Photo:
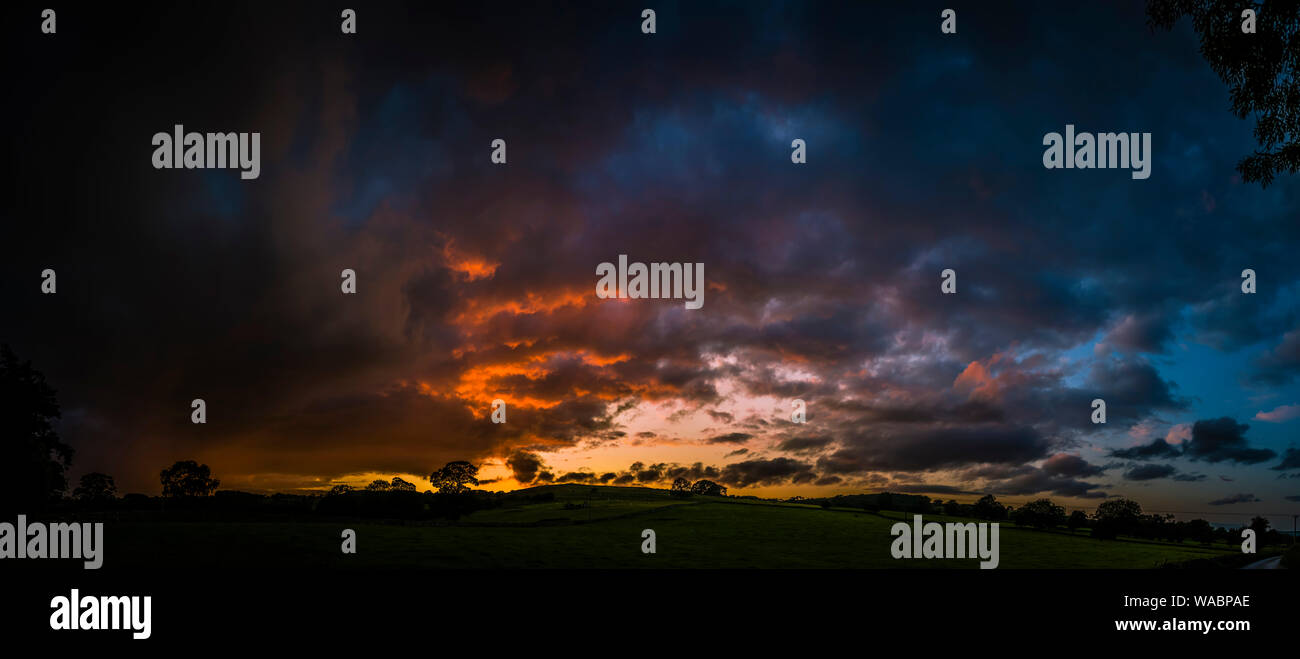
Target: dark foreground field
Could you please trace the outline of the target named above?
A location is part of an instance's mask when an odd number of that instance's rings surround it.
[[[372,520],[250,521],[187,521],[183,516],[162,514],[106,521],[106,567],[215,566],[233,567],[420,568],[977,568],[978,560],[896,560],[890,555],[891,525],[912,517],[900,512],[873,513],[714,497],[671,498],[665,491],[636,488],[599,488],[554,486],[555,501],[481,510],[453,523],[378,523]],[[1000,569],[1149,568],[1191,560],[1239,555],[1234,547],[1131,540],[1095,540],[1081,532],[1024,530],[1004,521],[1000,528]],[[357,553],[341,553],[341,532],[349,527],[357,533]],[[642,531],[651,528],[657,536],[657,553],[642,554]],[[926,521],[947,521],[955,518],[927,515]]]

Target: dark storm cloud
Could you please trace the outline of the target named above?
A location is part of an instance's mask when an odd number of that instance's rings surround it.
[[[545,471],[539,452],[628,442],[615,406],[667,402],[731,426],[725,392],[809,400],[815,447],[762,417],[690,441],[769,442],[790,452],[835,448],[812,466],[785,457],[713,468],[739,486],[866,477],[876,470],[914,472],[1047,461],[999,479],[1003,490],[1095,493],[1096,467],[1053,455],[1078,446],[1092,397],[1105,397],[1112,423],[1127,424],[1192,405],[1153,353],[1169,353],[1180,317],[1202,342],[1225,349],[1270,346],[1254,363],[1256,383],[1291,382],[1297,370],[1295,328],[1276,279],[1249,300],[1224,283],[1247,261],[1261,272],[1287,273],[1298,241],[1294,180],[1278,180],[1267,194],[1230,181],[1230,168],[1252,136],[1217,100],[1225,93],[1185,32],[1150,36],[1140,5],[1081,7],[1062,30],[1057,8],[1029,3],[963,17],[963,30],[999,36],[976,43],[948,38],[918,49],[913,25],[934,25],[930,9],[838,3],[676,6],[664,10],[655,43],[620,37],[626,10],[606,2],[519,7],[498,17],[413,4],[367,18],[378,39],[356,39],[340,52],[334,24],[294,27],[320,12],[293,5],[204,14],[195,37],[212,47],[203,61],[158,57],[187,10],[121,18],[100,8],[39,65],[12,67],[6,126],[23,152],[3,230],[3,337],[56,383],[80,468],[111,471],[132,488],[156,488],[157,469],[177,458],[204,457],[228,483],[271,472],[302,481],[368,470],[422,473],[453,459],[503,458],[521,482],[587,478]],[[1158,126],[1162,140],[1153,177],[1139,188],[1125,177],[1044,175],[1040,136],[1077,116],[1104,128]],[[191,128],[262,131],[263,178],[244,184],[223,172],[158,172],[148,166],[148,135],[182,121]],[[593,265],[617,257],[706,262],[710,285],[702,312],[653,301],[599,304],[591,294]],[[1253,464],[1263,452],[1208,429],[1186,458]],[[675,468],[650,465],[599,477],[609,483],[661,482]],[[29,61],[42,43],[20,34],[4,43],[8,62]],[[975,361],[989,366],[989,380],[955,393],[953,380]],[[59,295],[38,296],[33,277],[44,267],[59,268]],[[485,146],[498,135],[509,139],[510,166],[492,167]],[[788,166],[791,138],[808,138],[813,159],[801,169]],[[1116,457],[1169,459],[1180,452],[1163,441]],[[941,296],[935,275],[948,266],[960,271],[960,295]],[[211,422],[199,430],[187,422],[190,398],[208,400]],[[343,297],[336,286],[342,267],[359,272],[359,295]],[[499,395],[509,402],[509,423],[487,423],[488,402]],[[1098,337],[1113,354],[1065,355]]]
[[[1110,329],[1101,342],[1106,347],[1129,352],[1147,352],[1151,353],[1162,352],[1167,344],[1174,339],[1172,324],[1176,319],[1169,313],[1151,312],[1147,313],[1126,315],[1118,320]]]
[[[982,480],[984,484],[983,489],[988,493],[1008,495],[1027,495],[1047,492],[1061,496],[1088,498],[1101,498],[1106,496],[1105,492],[1098,490],[1100,486],[1071,476],[1054,473],[1029,465],[1003,464],[989,464],[960,470],[959,476],[966,480]]]
[[[1053,476],[1084,477],[1101,475],[1105,471],[1103,467],[1091,464],[1079,456],[1067,454],[1056,454],[1044,461],[1041,468],[1045,472]]]
[[[1088,377],[1088,384],[1103,395],[1107,403],[1107,422],[1114,420],[1133,421],[1146,417],[1154,410],[1185,410],[1189,403],[1174,394],[1174,386],[1167,380],[1161,377],[1153,365],[1143,360],[1127,359],[1123,360],[1102,360],[1094,363]]]
[[[904,484],[895,484],[888,486],[888,490],[893,492],[925,494],[979,495],[983,493],[954,486],[938,484],[914,483],[906,483]]]
[[[940,428],[901,433],[889,436],[857,436],[842,440],[843,447],[817,460],[818,468],[827,473],[848,474],[872,471],[928,471],[984,463],[1021,463],[1045,457],[1051,443],[1031,428],[987,424],[963,428]]]
[[[1181,453],[1178,448],[1170,444],[1163,438],[1156,438],[1147,444],[1123,449],[1114,449],[1109,452],[1111,456],[1124,459],[1147,460],[1178,457]]]
[[[1283,455],[1282,461],[1270,469],[1282,471],[1300,469],[1300,449],[1292,448],[1288,448]]]
[[[702,462],[697,462],[687,466],[681,465],[668,465],[664,471],[663,475],[663,479],[667,481],[671,481],[677,478],[684,478],[691,481],[703,479],[715,480],[719,478],[721,474],[720,469],[712,465],[706,466]]]
[[[818,435],[800,435],[802,436],[791,437],[783,440],[776,445],[777,450],[795,453],[801,453],[816,452],[825,449],[835,440],[830,436]]]
[[[1047,492],[1061,496],[1085,498],[1104,498],[1107,494],[1099,489],[1099,485],[1077,479],[1050,475],[1038,470],[1032,471],[1000,481],[996,481],[988,483],[988,491],[995,494],[1018,495],[1026,495]]]
[[[1250,493],[1240,493],[1208,502],[1208,505],[1219,506],[1236,504],[1241,503],[1252,503],[1259,502],[1262,500]]]
[[[774,485],[793,481],[810,482],[816,478],[811,464],[785,457],[769,459],[755,459],[724,465],[719,481],[725,485],[741,488],[758,485]]]
[[[520,450],[509,455],[506,460],[506,466],[511,469],[514,479],[522,484],[529,484],[536,480],[539,473],[545,468],[545,464],[540,457],[531,452]]]
[[[1228,461],[1243,464],[1254,464],[1268,460],[1276,456],[1276,452],[1268,449],[1250,448],[1244,434],[1251,427],[1246,424],[1241,424],[1228,417],[1223,418],[1196,421],[1192,428],[1191,438],[1185,445],[1183,455],[1193,460],[1201,460],[1212,463]]]
[[[1300,330],[1294,330],[1286,333],[1275,347],[1257,359],[1257,371],[1252,375],[1252,379],[1258,383],[1275,386],[1290,383],[1300,372]]]
[[[1123,476],[1126,480],[1137,481],[1143,481],[1166,478],[1170,478],[1178,472],[1173,466],[1160,464],[1145,464],[1132,467],[1124,472]]]
[[[1239,423],[1228,416],[1216,419],[1198,420],[1192,426],[1190,439],[1180,445],[1172,445],[1162,438],[1158,438],[1147,444],[1129,448],[1111,450],[1110,455],[1117,458],[1139,460],[1152,460],[1182,457],[1192,460],[1212,463],[1229,462],[1244,464],[1255,464],[1266,461],[1276,456],[1276,451],[1251,447],[1244,434],[1251,426]],[[1150,465],[1131,469],[1128,473],[1141,475],[1158,473],[1163,467]],[[1182,476],[1179,480],[1198,480],[1202,477]],[[1174,475],[1174,469],[1169,466],[1167,475]],[[1146,480],[1141,478],[1129,478],[1133,480]]]

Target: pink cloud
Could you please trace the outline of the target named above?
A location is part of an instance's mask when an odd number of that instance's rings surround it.
[[[1191,438],[1191,424],[1177,424],[1170,428],[1165,437],[1166,443],[1173,445],[1182,443],[1182,442]]]
[[[1294,404],[1290,405],[1282,405],[1269,412],[1259,411],[1253,418],[1257,420],[1275,423],[1279,423],[1300,417],[1300,404]]]

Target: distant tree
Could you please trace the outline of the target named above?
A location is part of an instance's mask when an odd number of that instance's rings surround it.
[[[429,479],[439,493],[448,494],[461,494],[471,491],[469,485],[479,485],[477,477],[478,467],[464,461],[454,461],[447,464],[442,468],[433,472]]]
[[[327,496],[335,496],[345,494],[352,492],[354,488],[352,486],[345,484],[336,484],[328,491]]]
[[[205,464],[201,465],[191,459],[186,461],[178,461],[168,468],[163,470],[160,475],[163,488],[163,496],[170,497],[188,497],[207,496],[213,493],[220,484],[219,480],[210,478],[210,468]]]
[[[0,346],[0,507],[23,511],[40,509],[67,490],[66,468],[71,464],[73,449],[62,442],[54,428],[53,422],[61,417],[55,390],[47,384],[43,374],[33,368],[30,362],[20,362],[8,345]]]
[[[102,473],[92,472],[82,476],[79,482],[79,486],[73,491],[73,497],[79,501],[88,502],[97,502],[110,501],[116,498],[116,486],[112,477]]]
[[[1200,35],[1200,52],[1211,68],[1229,88],[1232,112],[1239,120],[1254,114],[1256,140],[1261,148],[1238,163],[1237,169],[1245,181],[1258,182],[1265,188],[1278,173],[1295,173],[1300,167],[1300,5],[1292,0],[1259,3],[1230,0],[1149,0],[1147,10],[1148,26],[1170,30],[1182,17],[1190,17],[1193,29]],[[1256,9],[1256,33],[1243,33],[1241,12],[1246,8]]]
[[[1198,518],[1187,522],[1186,535],[1193,540],[1206,544],[1213,542],[1214,538],[1214,530],[1211,524],[1206,520]]]
[[[1013,520],[1017,525],[1048,529],[1057,527],[1066,523],[1067,519],[1064,508],[1056,504],[1049,499],[1040,499],[1030,502],[1016,509],[1012,514]]]
[[[370,491],[387,491],[391,488],[389,482],[382,479],[375,479],[365,487],[365,490]]]
[[[1080,510],[1075,510],[1071,512],[1067,521],[1067,526],[1069,530],[1074,531],[1087,525],[1087,514]]]
[[[1111,539],[1121,534],[1132,535],[1138,531],[1142,521],[1142,515],[1141,506],[1134,500],[1123,498],[1116,498],[1105,501],[1099,505],[1093,516],[1094,523],[1092,529],[1092,533],[1094,537]]]
[[[1256,536],[1262,539],[1268,531],[1270,523],[1269,520],[1261,516],[1255,516],[1248,527],[1256,532]]]
[[[393,477],[391,481],[390,489],[394,491],[416,491],[416,485],[405,480],[399,477]]]
[[[709,496],[726,496],[727,488],[707,479],[702,479],[695,482],[691,487],[691,492],[694,494]]]
[[[1135,501],[1125,498],[1116,498],[1101,502],[1093,516],[1095,520],[1104,522],[1119,521],[1129,524],[1133,524],[1140,520],[1142,513],[1141,506]]]
[[[1007,509],[1003,504],[999,503],[992,494],[982,496],[972,507],[972,511],[974,516],[981,519],[998,520],[1007,518]]]
[[[678,476],[673,482],[670,489],[670,495],[677,497],[686,497],[692,495],[692,486],[691,482],[684,478]]]

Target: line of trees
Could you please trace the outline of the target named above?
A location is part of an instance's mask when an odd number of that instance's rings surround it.
[[[685,478],[679,477],[674,480],[670,488],[670,495],[678,497],[688,497],[693,495],[714,496],[727,496],[727,488],[707,479],[698,480],[693,483]]]

